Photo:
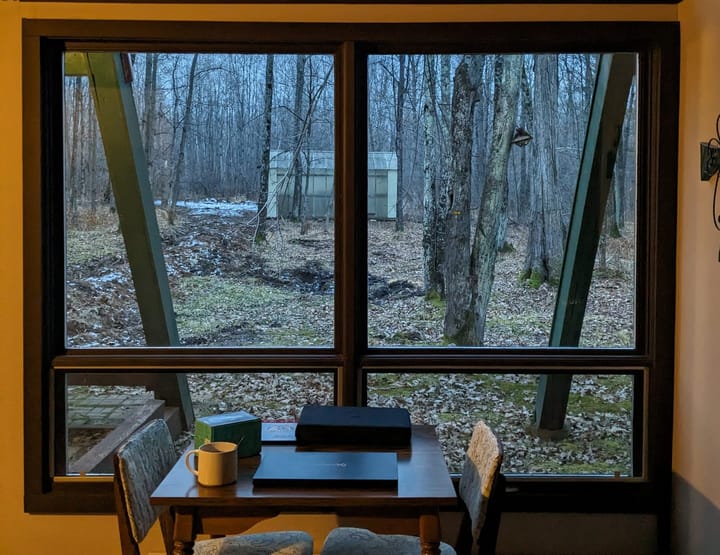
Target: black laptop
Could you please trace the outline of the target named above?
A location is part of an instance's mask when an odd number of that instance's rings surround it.
[[[397,454],[393,452],[289,451],[276,451],[268,450],[263,452],[261,462],[253,477],[253,486],[305,487],[309,486],[326,487],[361,487],[388,488],[397,487],[398,478],[397,461]]]

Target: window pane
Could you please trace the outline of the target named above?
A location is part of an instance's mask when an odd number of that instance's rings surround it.
[[[195,428],[183,431],[177,407],[156,398],[156,393],[141,385],[143,380],[171,387],[175,378],[172,374],[125,375],[121,377],[96,374],[73,374],[67,378],[65,435],[67,439],[65,454],[58,463],[59,474],[74,475],[81,473],[96,474],[109,474],[113,473],[111,455],[120,444],[135,429],[150,418],[166,418],[180,450],[192,440]],[[263,373],[246,373],[188,374],[187,379],[195,418],[227,412],[244,411],[261,418],[263,422],[296,422],[303,406],[310,404],[333,404],[334,377],[332,372],[287,373]],[[131,383],[135,385],[114,385],[114,383]]]
[[[504,446],[503,472],[507,474],[545,474],[633,476],[632,445],[640,438],[633,438],[633,377],[629,375],[573,375],[566,419],[567,437],[557,440],[544,440],[531,433],[538,376],[522,374],[383,374],[368,374],[368,406],[402,406],[410,410],[412,423],[434,425],[445,451],[446,459],[452,472],[461,472],[464,456],[473,426],[478,420],[484,420],[497,434]]]
[[[66,344],[72,347],[136,346],[159,345],[263,347],[284,346],[332,346],[334,335],[334,279],[333,164],[334,140],[333,57],[328,55],[284,55],[140,53],[132,54],[71,52],[65,56]]]
[[[368,62],[368,343],[374,346],[439,346],[634,348],[636,338],[636,130],[637,94],[635,78],[635,54],[527,54],[521,55],[372,55]],[[593,160],[594,145],[606,140],[618,128],[617,147],[603,143],[603,159]],[[596,167],[610,168],[612,179]]]
[[[247,411],[267,421],[297,421],[303,406],[310,404],[334,404],[334,376],[332,372],[298,373],[264,373],[224,374],[189,374],[188,379],[192,394],[195,413],[198,417],[222,412]]]
[[[113,472],[111,455],[114,449],[104,447],[112,441],[111,432],[123,425],[125,421],[155,402],[153,394],[142,387],[122,386],[96,386],[74,385],[67,387],[66,435],[66,454],[63,462],[66,466],[66,474],[95,473],[109,474]],[[158,416],[162,415],[161,407],[158,403]]]

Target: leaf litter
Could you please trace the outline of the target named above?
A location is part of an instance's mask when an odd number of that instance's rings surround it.
[[[270,221],[266,242],[254,245],[252,221],[232,214],[194,213],[181,209],[175,225],[169,226],[158,210],[165,260],[183,344],[197,346],[330,345],[334,334],[334,241],[331,224],[314,220],[303,235],[298,222]],[[472,425],[481,418],[489,422],[503,443],[505,452],[503,470],[507,473],[632,475],[632,376],[574,375],[566,423],[567,437],[549,442],[531,433],[538,376],[525,374],[423,374],[401,372],[368,376],[368,404],[376,406],[405,406],[414,422],[435,425],[451,469],[459,473]],[[91,347],[145,345],[133,286],[116,220],[109,216],[104,222],[68,233],[68,340],[72,345]],[[425,301],[421,268],[422,229],[419,223],[407,222],[401,233],[390,220],[368,222],[368,341],[371,346],[442,346],[442,307]],[[295,420],[304,404],[333,403],[332,372],[278,373],[265,372],[189,374],[188,380],[196,416],[244,409],[267,420]],[[498,253],[493,292],[487,318],[486,344],[499,347],[546,346],[554,307],[554,288],[546,284],[534,289],[519,280],[524,256],[525,232],[521,226],[508,226],[508,241],[514,248]],[[626,346],[634,331],[626,315],[632,315],[632,235],[607,241],[608,267],[595,270],[581,342],[591,346]],[[120,386],[91,386],[98,396],[113,394]]]

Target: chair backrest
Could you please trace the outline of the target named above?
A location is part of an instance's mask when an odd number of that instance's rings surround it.
[[[459,495],[466,507],[466,525],[472,538],[472,553],[478,552],[483,555],[495,553],[495,549],[500,519],[500,506],[499,499],[504,488],[504,478],[500,471],[503,458],[502,444],[485,422],[480,421],[475,426],[468,447],[459,485]]]
[[[163,518],[163,536],[167,542],[168,536],[166,531],[169,516],[163,508],[151,505],[150,500],[151,494],[177,460],[177,456],[170,431],[164,420],[158,419],[152,421],[132,435],[114,454],[114,483],[115,503],[118,515],[118,523],[123,554],[139,554],[138,544],[144,539],[158,518]]]

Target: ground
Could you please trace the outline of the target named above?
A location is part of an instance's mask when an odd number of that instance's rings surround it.
[[[164,252],[182,343],[196,346],[329,344],[333,338],[334,244],[331,228],[325,221],[314,221],[302,236],[298,223],[273,221],[265,243],[253,243],[253,214],[181,211],[175,226],[170,226],[160,217]],[[546,442],[528,432],[535,398],[537,376],[517,374],[462,375],[458,374],[372,374],[368,378],[370,405],[407,406],[414,421],[436,424],[452,468],[458,471],[473,422],[485,418],[505,443],[505,472],[630,474],[632,379],[626,376],[595,375],[574,377],[567,423],[570,435],[562,441]],[[68,234],[68,338],[76,346],[143,345],[144,338],[118,225],[109,217],[84,220]],[[373,221],[369,223],[368,274],[369,321],[368,340],[372,346],[409,345],[442,345],[442,306],[425,300],[420,265],[422,229],[410,221],[403,232],[395,232],[394,223]],[[197,415],[240,409],[277,419],[294,418],[305,403],[332,403],[332,375],[325,373],[279,375],[259,372],[239,375],[193,374],[188,377]],[[554,289],[546,283],[535,289],[519,280],[524,254],[524,227],[510,225],[508,235],[509,248],[499,253],[493,298],[489,307],[486,345],[505,347],[546,345],[554,304]],[[609,240],[605,267],[596,270],[582,338],[590,346],[624,346],[632,339],[633,325],[625,316],[632,313],[632,257],[628,256],[630,237]]]

